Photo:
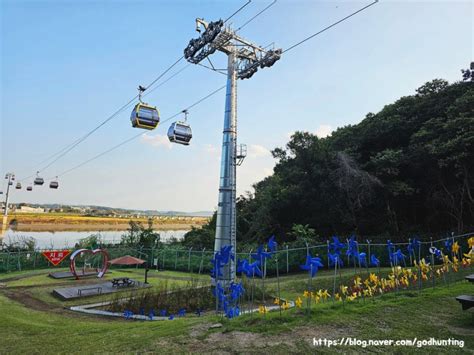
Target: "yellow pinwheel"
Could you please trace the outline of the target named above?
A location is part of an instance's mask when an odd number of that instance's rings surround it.
[[[357,292],[353,292],[351,295],[347,296],[347,299],[351,301],[354,301],[357,297],[358,296]]]
[[[356,276],[355,280],[354,278],[354,285],[356,288],[360,288],[362,286],[361,279],[359,276]]]
[[[306,290],[305,290],[303,294],[303,297],[308,298],[306,297],[310,297],[310,292]]]
[[[337,301],[341,301],[342,299],[342,298],[339,293],[336,293],[335,296],[335,300]]]
[[[468,244],[470,249],[474,248],[474,235],[472,238],[471,236],[468,240]]]
[[[302,300],[299,296],[295,301],[295,304],[297,308],[301,308],[302,306],[303,301]]]
[[[340,286],[341,293],[342,295],[346,295],[348,292],[348,287],[343,285]]]
[[[370,273],[369,278],[371,282],[375,285],[377,285],[379,281],[378,276],[376,274],[372,273]]]
[[[280,299],[279,298],[275,298],[274,302],[272,302],[276,305],[280,305]]]
[[[452,251],[454,254],[458,254],[458,253],[460,247],[457,241],[453,243],[452,247]]]
[[[266,314],[268,311],[267,307],[263,305],[260,305],[259,308],[259,313],[262,314]]]
[[[289,309],[290,307],[290,305],[288,301],[285,301],[282,305],[282,309],[285,310]]]
[[[326,289],[322,292],[321,296],[324,300],[328,300],[326,299],[330,297],[330,295],[327,289]]]

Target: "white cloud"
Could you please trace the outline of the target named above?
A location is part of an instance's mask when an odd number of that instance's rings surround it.
[[[260,145],[254,144],[248,146],[248,151],[247,153],[249,157],[253,158],[257,158],[269,156],[271,155],[270,151],[266,148]]]
[[[319,138],[324,138],[330,135],[332,135],[331,134],[333,130],[331,126],[329,125],[322,124],[316,129],[315,133],[318,137]]]
[[[204,146],[204,150],[205,152],[210,154],[213,155],[218,153],[218,151],[217,147],[211,144],[205,144]]]
[[[149,135],[145,133],[141,136],[141,140],[142,142],[150,145],[156,147],[163,147],[168,149],[172,149],[172,145],[167,136],[158,134],[154,136],[150,135]]]

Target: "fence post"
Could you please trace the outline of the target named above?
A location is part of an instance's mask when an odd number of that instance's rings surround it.
[[[288,245],[286,245],[286,265],[287,275],[289,272],[289,254]]]
[[[201,254],[201,258],[199,270],[199,274],[201,274],[203,264],[203,260],[205,248],[203,250],[202,248]]]
[[[434,289],[435,283],[435,275],[434,277],[435,269],[435,261],[434,254],[431,252],[433,247],[433,241],[431,236],[430,239],[430,243],[431,247],[430,250],[432,266],[432,286]]]
[[[330,260],[329,255],[328,256],[327,259],[328,269],[330,269]],[[327,254],[330,254],[329,253],[329,240],[327,240]]]
[[[371,257],[371,251],[370,244],[370,240],[367,239],[366,241],[368,245],[368,256],[367,265],[369,268]]]
[[[193,248],[191,247],[188,252],[188,270],[190,273],[191,269],[191,252]]]

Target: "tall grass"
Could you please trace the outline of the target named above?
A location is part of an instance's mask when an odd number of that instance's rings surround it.
[[[215,304],[210,285],[194,279],[182,286],[165,282],[154,288],[131,293],[126,297],[115,295],[107,309],[114,312],[121,312],[128,310],[137,314],[140,313],[149,314],[152,310],[158,315],[161,310],[166,310],[168,314],[174,314],[183,308],[188,312],[194,312],[198,310],[208,310],[213,308]]]

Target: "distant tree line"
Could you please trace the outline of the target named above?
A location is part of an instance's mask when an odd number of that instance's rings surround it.
[[[296,132],[284,148],[276,148],[271,152],[277,162],[272,175],[254,185],[254,191],[238,198],[238,239],[240,243],[259,243],[275,233],[282,241],[291,242],[302,238],[308,240],[324,240],[332,234],[346,235],[354,232],[360,236],[400,239],[416,234],[422,236],[451,232],[460,233],[474,229],[474,85],[471,73],[464,72],[464,81],[451,84],[441,79],[436,79],[420,87],[414,95],[402,97],[376,114],[370,113],[358,124],[339,128],[328,137],[322,138],[307,132]],[[215,230],[215,217],[201,229],[193,229],[185,236],[184,245],[212,248]]]

